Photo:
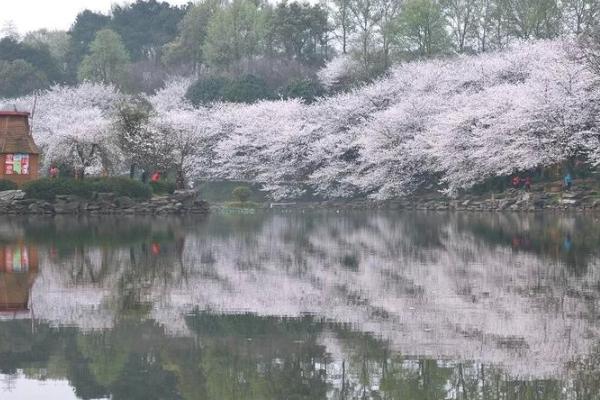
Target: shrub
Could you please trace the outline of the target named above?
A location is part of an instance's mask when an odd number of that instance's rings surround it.
[[[1,179],[0,180],[0,191],[12,190],[16,190],[17,188],[17,184],[9,180]]]
[[[123,177],[111,177],[109,178],[97,178],[87,179],[92,182],[94,192],[99,192],[114,193],[119,196],[126,196],[135,199],[148,199],[151,197],[152,193],[150,186],[139,181]],[[84,180],[80,182],[86,182]]]
[[[196,106],[222,100],[224,88],[228,81],[224,78],[217,77],[213,78],[207,78],[201,79],[191,85],[186,94],[186,98],[193,104]]]
[[[151,182],[150,185],[154,194],[173,194],[176,189],[176,185],[174,182],[168,181],[163,181],[161,180],[157,182]]]
[[[223,100],[225,101],[237,103],[253,103],[261,100],[272,99],[273,95],[267,86],[264,80],[253,75],[247,75],[229,82],[223,89]]]
[[[274,96],[264,80],[253,75],[246,75],[236,79],[231,79],[219,77],[203,78],[194,83],[187,91],[186,97],[190,102],[196,106],[221,101],[239,103],[253,103],[260,100],[268,99],[272,99]]]
[[[251,197],[252,193],[251,189],[246,186],[240,186],[233,189],[232,194],[233,198],[238,201],[244,203],[249,200],[250,196]]]
[[[289,83],[288,85],[281,89],[281,96],[286,99],[294,98],[298,98],[302,99],[305,103],[309,104],[317,100],[317,98],[322,97],[325,93],[324,89],[319,82],[314,81],[310,80],[296,80]]]
[[[46,178],[26,183],[23,188],[28,198],[41,199],[51,201],[58,195],[74,195],[89,199],[93,197],[95,193],[103,192],[106,193],[113,193],[118,196],[126,196],[135,199],[147,199],[151,197],[152,192],[150,187],[138,181],[127,178],[114,177],[110,178],[93,178],[80,180],[68,179],[50,179]]]

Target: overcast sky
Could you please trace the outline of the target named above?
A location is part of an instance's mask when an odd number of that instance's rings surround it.
[[[1,5],[0,20],[0,29],[4,28],[8,21],[12,21],[16,26],[21,34],[32,30],[36,30],[42,28],[66,30],[70,27],[78,13],[86,8],[95,11],[108,12],[114,3],[121,4],[131,3],[133,1],[113,0],[0,0]],[[176,5],[186,4],[190,0],[166,0],[170,3]]]

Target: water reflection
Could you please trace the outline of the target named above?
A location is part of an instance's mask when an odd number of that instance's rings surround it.
[[[22,386],[34,390],[37,383],[64,390],[64,382],[73,388],[73,398],[158,399],[588,399],[599,398],[598,318],[600,227],[591,219],[577,216],[460,214],[353,213],[304,213],[213,216],[199,220],[126,218],[104,219],[5,219],[0,222],[0,381],[1,398],[23,398]]]

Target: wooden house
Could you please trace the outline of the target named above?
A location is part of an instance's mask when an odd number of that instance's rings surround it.
[[[25,112],[7,111],[0,111],[0,179],[5,179],[10,180],[19,185],[32,180],[38,179],[39,175],[39,158],[40,152],[32,137],[29,122],[29,113]]]

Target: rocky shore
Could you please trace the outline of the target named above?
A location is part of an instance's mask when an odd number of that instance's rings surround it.
[[[58,214],[87,214],[91,215],[120,214],[158,215],[165,214],[208,214],[210,209],[209,204],[198,197],[198,193],[194,191],[176,191],[173,195],[157,196],[145,201],[134,200],[128,197],[119,197],[112,193],[97,193],[91,200],[72,195],[57,195],[53,202],[26,198],[25,193],[19,190],[11,190],[0,192],[0,214],[16,215],[35,214],[45,214],[49,215]]]
[[[299,208],[312,209],[325,208],[348,209],[383,209],[406,210],[455,211],[519,212],[533,212],[545,210],[558,212],[571,211],[575,212],[594,211],[600,212],[600,197],[596,191],[589,189],[580,188],[569,191],[550,191],[540,190],[529,192],[523,190],[511,189],[499,194],[472,195],[464,195],[455,199],[450,199],[439,194],[429,194],[381,202],[365,200],[335,201],[337,200],[309,203],[273,203],[268,208]]]

